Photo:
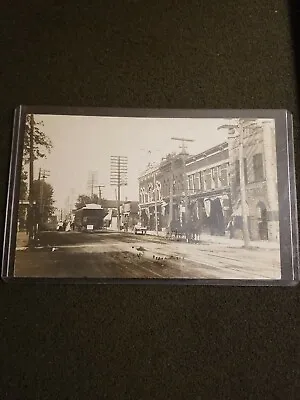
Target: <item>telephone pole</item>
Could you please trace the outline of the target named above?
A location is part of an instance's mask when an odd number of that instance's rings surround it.
[[[29,237],[29,241],[32,241],[34,234],[34,221],[33,198],[33,194],[34,166],[34,128],[35,126],[34,117],[32,113],[30,116],[29,125],[30,123],[29,130],[29,197],[30,211],[28,229]]]
[[[243,143],[244,133],[244,129],[243,125],[238,127],[239,137],[239,157],[240,161],[239,165],[240,169],[240,181],[241,203],[241,208],[243,223],[243,229],[244,243],[245,247],[249,247],[250,241],[248,221],[247,205],[246,192],[245,176],[244,159],[244,152]]]
[[[174,182],[173,163],[173,159],[171,159],[170,174],[170,181],[169,200],[169,213],[168,224],[170,235],[171,233],[171,226],[173,219],[173,186]]]
[[[187,142],[192,142],[196,141],[192,139],[178,138],[173,137],[170,139],[183,142],[181,146],[180,146],[182,150],[181,154],[182,154],[183,174],[183,180],[184,194],[183,192],[184,197],[185,211],[184,209],[185,215],[185,224],[188,224],[189,220],[189,210],[188,205],[189,207],[188,200],[188,194],[187,181],[186,164],[186,160],[188,155],[187,150],[187,148],[185,144]]]
[[[95,187],[99,188],[98,189],[98,200],[99,204],[100,204],[102,197],[102,193],[101,188],[103,188],[106,186],[104,185],[96,185]]]
[[[91,197],[93,197],[94,193],[94,188],[96,185],[97,178],[96,173],[96,171],[92,171],[89,173],[88,186],[90,188],[91,192]]]
[[[244,135],[245,123],[248,123],[248,126],[255,125],[256,120],[249,119],[245,120],[239,119],[237,123],[235,124],[222,125],[217,129],[229,129],[228,140],[233,140],[238,137],[238,152],[239,164],[240,186],[240,194],[241,210],[242,218],[243,234],[244,246],[245,248],[249,247],[250,243],[249,227],[248,220],[247,203],[246,184],[245,179],[244,156]]]
[[[158,224],[157,207],[157,186],[156,175],[156,171],[154,171],[154,192],[155,208],[155,225],[156,235],[158,235]]]
[[[111,156],[111,167],[110,184],[116,186],[117,186],[117,222],[118,230],[120,230],[121,220],[120,212],[121,192],[121,186],[123,186],[127,185],[128,158],[125,156]]]
[[[40,208],[40,222],[42,222],[44,209],[44,193],[45,179],[50,176],[50,171],[46,170],[44,170],[40,168],[39,170],[39,174],[38,178],[39,182],[40,194],[39,192],[40,198],[40,202],[39,200],[40,205],[39,210]]]

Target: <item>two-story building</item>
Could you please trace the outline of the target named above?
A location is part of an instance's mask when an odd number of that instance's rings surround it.
[[[184,170],[184,160],[181,154],[175,154],[173,153],[168,155],[158,163],[150,165],[139,177],[139,192],[140,200],[139,204],[140,210],[141,222],[151,230],[165,230],[169,225],[171,220],[179,220],[180,209],[184,184],[183,178]]]
[[[151,230],[156,230],[155,211],[157,209],[157,230],[163,230],[170,226],[170,222],[181,225],[186,221],[186,205],[188,206],[189,220],[195,222],[200,221],[202,231],[217,235],[224,235],[226,226],[230,218],[231,213],[230,202],[230,191],[228,171],[229,163],[228,146],[227,142],[214,147],[194,156],[190,156],[184,153],[176,154],[170,154],[159,163],[149,166],[139,178],[140,204],[141,222]]]
[[[186,169],[188,193],[191,214],[201,222],[201,228],[202,232],[209,233],[213,235],[224,235],[226,228],[231,216],[231,202],[229,172],[229,158],[228,143],[224,142],[194,156],[188,158],[186,162]]]

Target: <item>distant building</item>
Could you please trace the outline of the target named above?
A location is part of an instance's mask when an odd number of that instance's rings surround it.
[[[139,220],[139,210],[138,201],[128,201],[126,200],[122,205],[120,210],[121,216],[121,225],[123,226],[125,230],[132,230]]]
[[[105,199],[101,199],[101,206],[105,209],[113,209],[117,210],[118,204],[117,200],[111,200]],[[125,202],[121,201],[120,204],[121,205]]]
[[[277,180],[277,166],[275,136],[275,128],[274,121],[267,120],[260,125],[246,125],[243,136],[244,170],[246,191],[247,211],[248,217],[250,238],[253,240],[266,240],[279,241],[279,214]],[[233,207],[233,213],[237,222],[237,226],[241,229],[242,223],[240,199],[240,188],[239,147],[239,136],[229,139],[230,178]]]
[[[117,220],[118,212],[118,201],[116,200],[101,199],[101,205],[104,209],[106,214],[104,218],[104,225],[105,227],[109,227],[115,230],[119,229],[118,228]],[[123,203],[121,201],[120,204],[120,209]]]

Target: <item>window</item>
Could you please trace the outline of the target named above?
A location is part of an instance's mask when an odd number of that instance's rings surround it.
[[[195,174],[195,190],[200,190],[200,172],[199,172]]]
[[[190,193],[192,193],[195,189],[195,174],[191,175],[189,175],[188,178],[188,188]]]
[[[160,201],[162,196],[162,191],[161,193],[162,186],[161,188],[161,184],[158,180],[158,182],[156,182],[156,192],[157,200]]]
[[[145,189],[143,188],[141,188],[141,203],[145,203],[146,202],[145,195]]]
[[[204,190],[211,190],[212,188],[212,184],[211,169],[204,171]]]
[[[264,178],[263,162],[263,158],[262,153],[258,153],[253,156],[253,162],[254,180],[255,182],[262,181]]]
[[[188,177],[188,190],[191,191],[192,187],[192,177],[190,174]]]
[[[148,201],[151,202],[153,201],[153,193],[154,195],[153,191],[153,187],[151,183],[148,187]]]
[[[220,185],[220,186],[224,186],[224,187],[228,186],[228,164],[224,164],[219,167],[218,174]]]
[[[219,184],[218,179],[218,172],[217,168],[212,168],[212,177],[213,181],[212,179],[213,188],[218,188]]]
[[[199,174],[199,182],[200,190],[204,190],[203,191],[205,190],[204,183],[204,176],[203,171],[200,171]]]
[[[196,190],[195,189],[195,174],[193,174],[192,177],[192,191]]]

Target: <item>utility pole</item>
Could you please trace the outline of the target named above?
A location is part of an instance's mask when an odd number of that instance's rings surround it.
[[[239,165],[240,173],[240,181],[241,203],[241,208],[243,223],[243,230],[244,244],[246,248],[249,247],[250,241],[248,221],[247,205],[246,194],[245,173],[244,162],[244,149],[243,145],[244,133],[244,127],[239,125],[238,129],[239,133],[239,157],[240,161]]]
[[[117,222],[118,230],[120,230],[121,222],[120,213],[121,191],[121,186],[123,186],[127,185],[127,174],[128,158],[125,156],[111,156],[111,169],[110,184],[113,185],[117,186]]]
[[[185,211],[185,224],[188,224],[189,220],[190,215],[189,217],[188,198],[187,178],[186,167],[186,160],[188,155],[187,150],[187,146],[186,148],[185,142],[194,142],[194,140],[192,139],[178,138],[173,137],[170,139],[183,142],[181,147],[182,151],[181,154],[182,154],[183,174],[184,197]]]
[[[102,197],[102,193],[101,188],[103,188],[106,186],[104,185],[98,185],[96,186],[98,189],[98,200],[99,204],[100,204]]]
[[[171,159],[170,172],[170,182],[169,201],[169,215],[168,222],[169,232],[171,235],[171,227],[173,219],[173,185],[174,181],[173,166],[173,159]]]
[[[154,192],[155,208],[155,225],[156,235],[158,235],[158,226],[157,209],[157,189],[156,185],[157,187],[156,176],[156,171],[154,171]]]
[[[32,241],[34,234],[34,224],[33,195],[33,188],[34,172],[33,167],[34,169],[34,126],[35,128],[34,118],[33,114],[31,114],[29,124],[30,122],[29,133],[30,137],[29,138],[29,142],[30,146],[29,151],[29,196],[30,212],[29,225],[28,229],[29,233],[29,241]]]
[[[244,131],[245,127],[244,124],[249,122],[253,125],[255,125],[251,122],[256,120],[240,120],[240,118],[236,124],[221,125],[217,130],[225,128],[230,130],[228,135],[228,139],[231,140],[238,138],[238,144],[239,164],[240,186],[241,213],[242,214],[243,234],[244,246],[245,248],[249,247],[250,243],[249,226],[248,221],[247,202],[246,185],[245,178],[244,155]]]
[[[90,187],[91,193],[91,198],[93,197],[94,193],[94,189],[96,182],[96,171],[92,171],[89,173],[88,186]]]
[[[50,176],[50,171],[46,170],[42,170],[40,167],[39,171],[39,175],[38,180],[39,180],[40,196],[40,202],[39,200],[40,205],[39,210],[40,208],[40,222],[42,222],[43,215],[44,209],[44,193],[45,179]]]

